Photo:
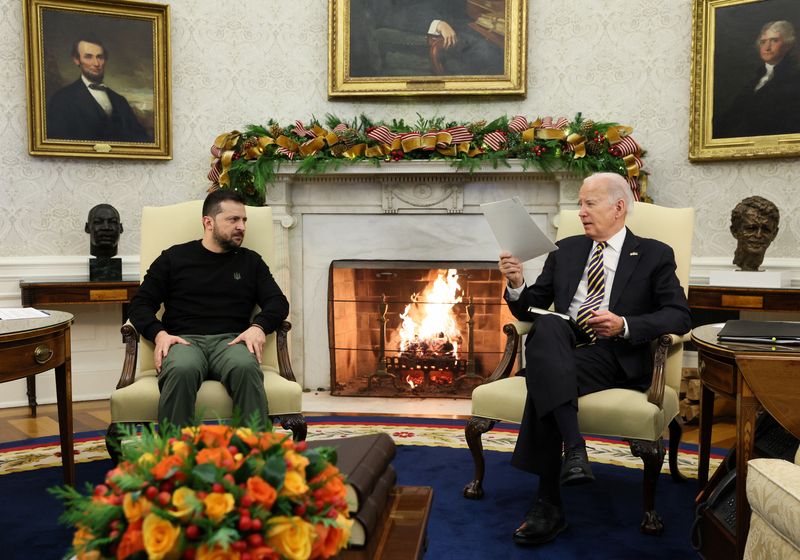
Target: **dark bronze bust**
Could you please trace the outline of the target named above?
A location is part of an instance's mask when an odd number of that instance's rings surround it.
[[[116,256],[120,234],[124,231],[120,218],[119,212],[112,206],[108,204],[98,204],[92,208],[89,212],[85,228],[85,232],[90,234],[90,252],[91,256],[108,258]]]
[[[779,210],[771,201],[759,196],[753,196],[744,199],[735,206],[731,214],[731,220],[730,231],[737,240],[737,247],[734,254],[733,263],[744,271],[757,271],[764,260],[764,256],[768,247],[775,238],[779,230]]]
[[[90,281],[118,281],[122,279],[121,272],[122,267],[120,258],[114,258],[117,253],[120,234],[124,231],[118,211],[112,206],[108,204],[98,204],[89,211],[87,222],[85,226],[85,232],[90,234],[90,253],[94,258],[89,259]]]

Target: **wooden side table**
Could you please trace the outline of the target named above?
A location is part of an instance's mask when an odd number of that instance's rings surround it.
[[[22,306],[27,307],[49,307],[54,305],[75,304],[122,304],[122,324],[127,320],[127,305],[138,290],[140,283],[136,280],[110,281],[99,281],[52,280],[44,282],[20,280],[20,284]],[[36,417],[36,389],[34,376],[29,376],[27,380],[27,393],[29,406],[32,417]]]
[[[738,311],[750,310],[755,311],[800,311],[800,289],[788,288],[747,288],[699,285],[690,285],[688,291],[688,300],[690,308],[695,309]]]
[[[719,342],[716,337],[722,325],[706,325],[693,329],[691,338],[698,351],[698,370],[702,384],[700,419],[700,437],[698,457],[698,481],[701,491],[698,501],[706,499],[712,485],[707,485],[708,477],[711,432],[713,420],[713,399],[715,394],[736,400],[736,422],[736,535],[722,534],[717,549],[730,544],[732,555],[719,550],[722,558],[742,558],[748,532],[751,512],[746,494],[747,462],[752,458],[755,440],[755,422],[758,409],[763,406],[785,429],[800,437],[800,388],[796,373],[800,366],[800,349],[793,347]],[[720,534],[725,529],[716,528]]]
[[[51,369],[55,369],[55,376],[62,460],[65,483],[74,485],[73,427],[72,406],[70,328],[74,317],[69,313],[58,311],[47,311],[49,317],[29,319],[0,320],[0,383],[33,376]]]

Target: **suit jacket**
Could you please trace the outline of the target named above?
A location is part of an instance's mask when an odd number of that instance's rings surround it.
[[[627,320],[630,339],[616,338],[612,348],[628,380],[650,379],[652,369],[652,356],[649,343],[661,334],[672,333],[681,334],[689,331],[691,327],[690,313],[685,294],[675,274],[676,265],[673,250],[661,241],[636,236],[628,228],[610,294],[609,310]],[[516,318],[527,321],[533,321],[537,316],[527,311],[530,306],[547,308],[552,304],[556,312],[567,313],[586,266],[593,242],[588,236],[580,235],[563,239],[556,243],[559,248],[548,255],[542,272],[533,285],[527,287],[517,301],[508,301],[509,308]]]
[[[111,89],[106,89],[113,109],[111,116],[107,115],[88,90],[80,77],[77,81],[57,91],[48,102],[46,116],[46,138],[53,139],[111,141],[153,142],[153,139],[139,122],[126,99]]]

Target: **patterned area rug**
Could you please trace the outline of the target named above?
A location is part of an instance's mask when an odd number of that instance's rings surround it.
[[[464,433],[464,421],[398,417],[333,417],[308,417],[308,440],[334,439],[379,432],[390,434],[397,445],[423,446],[467,449]],[[61,466],[61,455],[58,441],[47,440],[3,445],[0,449],[0,476],[7,474],[44,468]],[[628,444],[624,441],[588,436],[587,447],[591,461],[629,468],[642,469],[642,461],[631,455]],[[102,434],[77,434],[75,442],[75,463],[84,463],[109,459]],[[484,449],[509,453],[513,451],[517,433],[516,429],[499,425],[482,437]],[[690,478],[697,478],[697,455],[696,446],[682,445],[679,454],[679,469],[682,474]],[[712,454],[710,472],[714,472],[721,460],[719,454]],[[667,459],[661,472],[668,473]]]

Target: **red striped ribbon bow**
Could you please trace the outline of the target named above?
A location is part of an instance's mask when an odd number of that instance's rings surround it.
[[[463,125],[457,126],[445,129],[444,131],[450,133],[452,137],[451,143],[456,144],[466,142],[470,142],[474,139],[474,135]]]
[[[298,121],[295,121],[295,127],[292,132],[297,135],[302,137],[306,137],[315,138],[316,134],[312,131],[305,128],[299,119]]]
[[[526,118],[520,115],[513,117],[508,126],[509,130],[515,132],[520,133],[524,131],[529,128],[528,122]]]
[[[389,130],[386,126],[381,125],[377,127],[366,133],[367,137],[379,142],[387,144],[391,144],[394,140],[397,135]]]
[[[501,149],[505,145],[506,141],[506,133],[502,131],[493,131],[495,132],[490,132],[484,135],[483,140],[492,150],[497,151]]]
[[[630,136],[626,136],[617,143],[609,147],[608,152],[615,157],[623,157],[632,154],[638,154],[641,150],[637,143]],[[641,160],[639,163],[641,168]]]

